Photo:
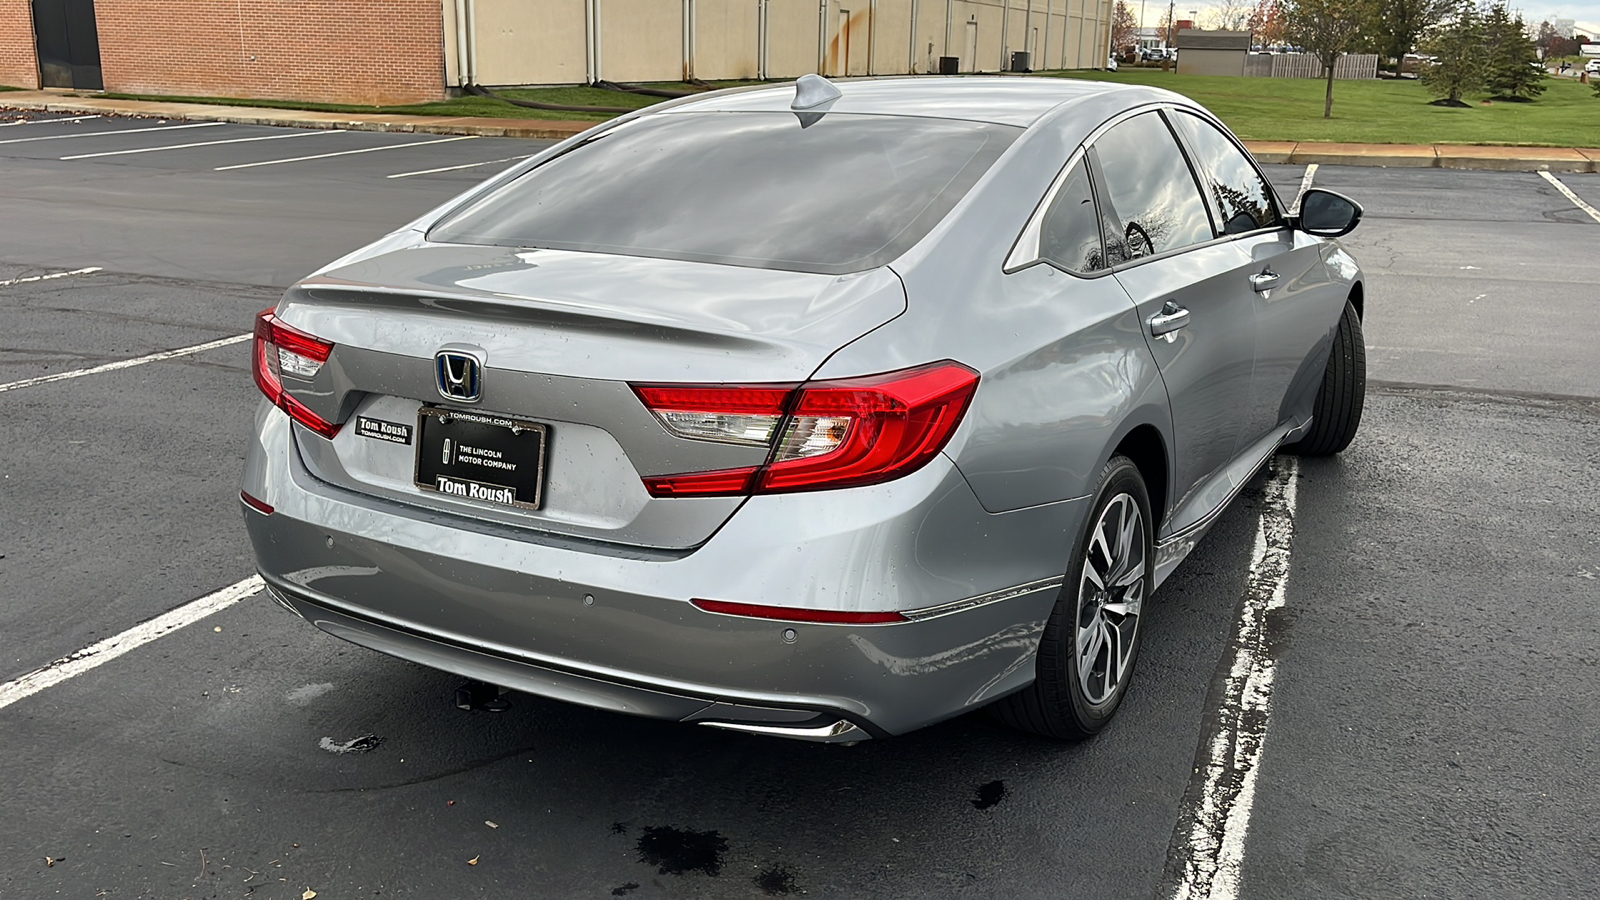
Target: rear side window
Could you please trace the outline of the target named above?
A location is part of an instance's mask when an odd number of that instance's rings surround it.
[[[1047,211],[1041,226],[1039,256],[1073,272],[1085,274],[1107,269],[1095,205],[1085,162],[1079,162],[1066,178]]]
[[[962,197],[1022,130],[1008,126],[955,120],[839,114],[752,113],[666,113],[625,125],[536,168],[505,187],[449,215],[428,234],[434,241],[589,251],[835,274],[864,270],[884,264],[917,243]]]
[[[1208,185],[1213,212],[1224,234],[1236,234],[1279,225],[1280,220],[1272,199],[1271,190],[1256,168],[1241,150],[1213,125],[1191,114],[1176,111],[1171,117],[1179,132],[1193,152],[1197,166],[1202,172]]]
[[[1205,202],[1173,135],[1158,113],[1152,112],[1132,117],[1112,127],[1096,141],[1091,151],[1095,161],[1106,256],[1111,265],[1208,241],[1214,237]]]

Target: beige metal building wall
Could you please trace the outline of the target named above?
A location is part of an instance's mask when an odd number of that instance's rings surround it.
[[[819,0],[767,0],[767,46],[765,78],[793,78],[803,74],[819,72]]]
[[[476,0],[476,81],[485,85],[585,83],[587,59],[586,48],[585,0]],[[454,23],[455,3],[447,3],[447,32]]]
[[[746,80],[759,78],[762,0],[694,0],[689,5],[691,42],[689,58],[692,62],[692,76],[706,80]]]
[[[1013,51],[1028,51],[1032,69],[1097,68],[1104,65],[1112,0],[443,0],[447,79],[452,86],[472,82],[491,85],[570,84],[602,79],[621,82],[790,78],[813,71],[836,77],[936,73],[940,56],[958,57],[960,72],[997,72],[1008,68]]]

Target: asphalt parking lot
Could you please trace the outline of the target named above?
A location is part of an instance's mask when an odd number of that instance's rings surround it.
[[[1590,897],[1600,883],[1600,750],[1600,325],[1600,222],[1539,174],[1319,167],[1309,180],[1362,201],[1368,218],[1346,242],[1366,270],[1370,392],[1361,435],[1341,458],[1281,463],[1258,478],[1154,599],[1137,683],[1114,728],[1084,746],[1054,746],[970,716],[899,738],[847,747],[792,743],[625,717],[518,696],[504,714],[458,712],[450,701],[459,680],[338,642],[249,591],[252,568],[236,502],[239,461],[256,400],[243,333],[288,282],[412,219],[544,142],[66,117],[0,116],[0,734],[9,802],[0,829],[0,897],[588,897],[1165,897],[1205,882],[1221,897]],[[213,613],[38,690],[15,687],[39,668],[229,587]],[[1278,605],[1261,599],[1259,533],[1271,515],[1289,522]],[[1270,676],[1270,705],[1237,709],[1231,666],[1249,652]],[[1559,175],[1559,184],[1600,208],[1600,176]],[[1302,166],[1269,168],[1285,198],[1308,180]]]

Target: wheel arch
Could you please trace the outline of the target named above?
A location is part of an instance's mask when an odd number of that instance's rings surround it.
[[[1364,283],[1358,280],[1352,283],[1348,299],[1355,310],[1358,319],[1364,321]]]
[[[1146,423],[1137,425],[1119,440],[1111,455],[1122,455],[1130,459],[1139,470],[1150,499],[1152,516],[1155,520],[1152,527],[1158,529],[1166,516],[1170,479],[1170,460],[1165,441],[1160,431],[1153,425]]]

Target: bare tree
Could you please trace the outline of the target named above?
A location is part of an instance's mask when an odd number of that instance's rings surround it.
[[[1284,0],[1281,6],[1287,39],[1318,58],[1325,68],[1326,86],[1324,118],[1330,118],[1333,99],[1334,69],[1338,58],[1352,51],[1361,39],[1365,10],[1361,5],[1344,0]]]
[[[1124,0],[1116,0],[1111,23],[1111,52],[1113,56],[1122,54],[1138,43],[1138,24],[1135,15]]]
[[[1243,31],[1248,29],[1254,7],[1250,0],[1218,0],[1220,1],[1205,13],[1203,20],[1207,29],[1229,31]]]

